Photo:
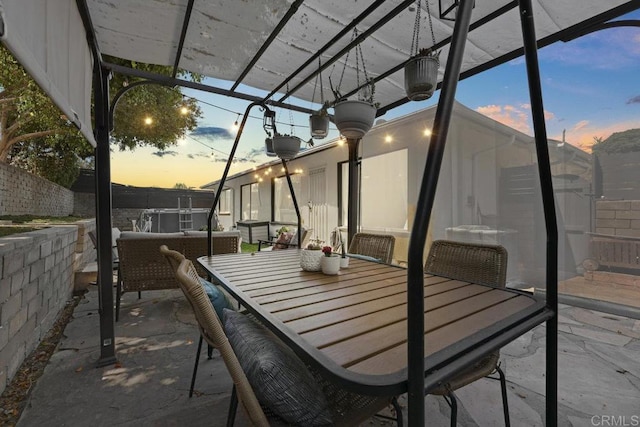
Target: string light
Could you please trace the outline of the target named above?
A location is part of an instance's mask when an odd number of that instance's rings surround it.
[[[149,116],[148,116],[144,118],[144,124],[147,125],[151,125],[153,123],[153,119]]]
[[[184,116],[188,114],[189,113],[189,109],[184,105],[180,108],[180,114]]]
[[[390,135],[386,135],[385,137],[385,141],[386,143],[390,143],[393,142],[393,137]]]
[[[236,132],[239,130],[239,123],[238,121],[240,117],[240,113],[237,113],[237,116],[235,121],[233,125],[232,126],[232,130]]]
[[[431,134],[431,130],[428,128],[426,128],[423,133],[424,136],[430,136]]]

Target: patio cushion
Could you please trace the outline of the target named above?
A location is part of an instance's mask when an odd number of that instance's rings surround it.
[[[208,281],[204,279],[200,278],[201,283],[214,308],[219,319],[223,319],[223,311],[226,307],[226,309],[233,310],[232,306],[227,297],[223,292],[218,289],[215,285]]]
[[[234,311],[224,310],[224,328],[233,349],[260,403],[268,408],[288,423],[307,427],[332,425],[331,415],[322,390],[301,360],[273,334],[261,325],[246,316]]]

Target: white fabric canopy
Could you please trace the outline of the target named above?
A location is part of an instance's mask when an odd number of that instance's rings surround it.
[[[91,144],[95,147],[95,143],[91,122],[92,59],[87,41],[85,30],[74,0],[0,0],[0,12],[4,26],[4,32],[1,39],[18,60],[67,117],[78,127]]]
[[[86,0],[100,53],[141,62],[173,66],[178,55],[178,67],[212,77],[270,91],[282,85],[285,79],[376,1],[372,0],[305,0],[251,68],[251,62],[293,4],[293,0],[195,0],[188,24],[183,49],[178,53],[188,0]],[[90,127],[90,107],[91,59],[81,18],[74,0],[0,0],[5,29],[2,39],[67,116],[75,121],[93,144],[93,137]],[[471,22],[488,21],[470,31],[461,72],[471,74],[515,57],[522,45],[517,3],[505,0],[477,0]],[[409,58],[416,7],[398,0],[386,0],[356,26],[360,32],[367,30],[396,8],[402,11],[363,41],[362,49],[368,77],[376,77],[401,64]],[[537,37],[545,44],[558,40],[566,31],[592,21],[605,21],[640,7],[639,0],[533,0]],[[404,99],[403,71],[399,70],[376,83],[376,100],[384,107]],[[438,0],[429,0],[436,42],[443,42],[440,72],[442,78],[448,51],[447,39],[452,35],[454,22],[438,19]],[[340,90],[344,94],[356,89],[355,54],[351,51]],[[327,83],[330,74],[335,85],[341,79],[344,57],[323,73],[325,100],[334,100]],[[349,44],[352,35],[350,30],[320,56],[324,64]],[[425,0],[423,2],[420,48],[432,45]],[[319,101],[318,87],[314,98],[314,77],[293,94],[298,99]],[[317,69],[317,60],[313,62],[291,79],[288,86],[292,89]],[[503,7],[511,8],[505,13],[493,15]],[[230,89],[233,83],[229,83],[222,89]],[[246,68],[248,74],[240,79]]]
[[[293,0],[275,0],[215,1],[195,0],[179,64],[181,68],[224,80],[236,81],[287,11]],[[175,59],[188,0],[88,0],[101,51],[109,55],[150,63],[173,66]],[[271,91],[361,13],[372,4],[374,0],[305,0],[241,83],[250,86]],[[415,15],[415,6],[404,10],[363,42],[362,49],[368,74],[374,78],[409,58]],[[469,33],[462,71],[471,70],[522,47],[522,39],[517,4],[510,11]],[[542,39],[628,2],[621,0],[534,0],[537,37]],[[401,69],[376,84],[376,100],[383,106],[404,97],[404,77]],[[429,0],[436,41],[443,41],[452,35],[454,22],[438,19],[438,0]],[[356,27],[361,33],[403,2],[399,0],[387,0]],[[476,22],[511,2],[507,0],[477,0],[471,22]],[[356,87],[355,54],[351,51],[341,90],[343,94]],[[421,47],[431,46],[425,0],[422,5]],[[323,64],[351,41],[350,32],[323,54]],[[314,78],[293,96],[310,101],[314,91]],[[289,83],[291,89],[317,68],[316,60]],[[326,99],[333,99],[327,83],[331,68],[323,73]],[[340,61],[333,72],[332,81],[337,84],[343,67]],[[444,71],[444,64],[448,51],[446,46],[441,53],[440,80]],[[315,101],[319,99],[317,87]]]

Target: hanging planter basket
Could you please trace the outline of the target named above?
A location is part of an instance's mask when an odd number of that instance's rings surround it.
[[[362,138],[372,127],[376,116],[377,108],[370,102],[354,100],[345,100],[337,103],[334,107],[334,121],[341,134],[348,138],[353,139]]]
[[[433,95],[437,82],[439,63],[438,57],[431,54],[419,54],[408,61],[404,69],[404,78],[405,90],[408,98],[412,101],[420,101],[428,99]]]
[[[294,158],[298,153],[300,149],[301,141],[298,137],[294,136],[284,135],[274,135],[273,140],[273,150],[278,157],[285,160],[289,160]]]
[[[310,114],[309,118],[311,137],[314,139],[323,139],[328,135],[329,119],[328,115],[319,112],[311,115]]]
[[[265,140],[265,151],[267,156],[271,157],[275,157],[276,155],[273,148],[273,139],[269,137],[268,136]]]

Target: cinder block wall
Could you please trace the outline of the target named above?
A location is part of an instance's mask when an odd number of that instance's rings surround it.
[[[628,201],[596,201],[596,233],[635,237],[640,237],[640,200]]]
[[[71,298],[73,289],[73,266],[78,244],[78,226],[72,225],[56,227],[0,238],[0,278],[0,392],[2,392],[28,354],[35,349],[44,336],[53,325],[61,310]]]
[[[20,169],[0,162],[0,215],[20,215],[27,214],[47,216],[66,216],[72,214],[74,206],[74,199],[73,192],[63,187]]]

